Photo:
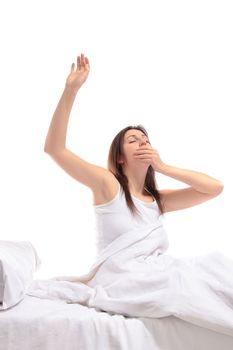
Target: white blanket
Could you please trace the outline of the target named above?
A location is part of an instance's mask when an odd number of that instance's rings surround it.
[[[36,280],[28,294],[42,298],[65,300],[70,303],[78,303],[114,314],[120,314],[130,317],[140,317],[159,318],[171,315],[199,326],[225,334],[233,336],[233,262],[224,256],[217,252],[204,256],[200,256],[187,259],[177,259],[165,254],[168,244],[166,233],[162,225],[158,223],[146,227],[124,233],[108,245],[100,254],[88,273],[82,276],[72,277],[61,277],[49,280]]]
[[[12,308],[5,311],[0,312],[0,350],[120,350],[213,350],[233,350],[233,337],[218,333],[192,324],[179,319],[173,316],[155,319],[147,318],[130,318],[119,315],[113,315],[77,304],[67,304],[63,301],[59,300],[48,300],[26,296],[23,301]]]

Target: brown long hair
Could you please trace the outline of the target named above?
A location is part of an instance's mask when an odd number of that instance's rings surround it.
[[[127,131],[131,129],[136,129],[142,131],[148,138],[148,134],[145,128],[141,124],[134,126],[130,125],[121,130],[114,138],[112,142],[109,150],[108,159],[108,169],[116,178],[119,182],[125,194],[126,201],[129,208],[132,214],[139,213],[133,201],[129,190],[128,183],[128,177],[124,174],[122,166],[118,161],[123,154],[123,150],[124,136]],[[155,172],[152,166],[150,165],[147,172],[145,179],[144,188],[153,195],[157,203],[160,210],[160,215],[164,214],[164,209],[161,200],[160,195],[157,188],[155,176]]]

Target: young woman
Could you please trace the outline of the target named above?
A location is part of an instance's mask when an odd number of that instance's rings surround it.
[[[77,59],[77,68],[73,62],[71,67],[71,71],[67,79],[63,93],[53,116],[47,136],[44,149],[54,160],[61,167],[69,174],[82,184],[89,187],[93,191],[94,205],[102,204],[113,199],[118,191],[118,181],[122,186],[124,191],[129,205],[133,212],[134,205],[131,198],[131,194],[145,202],[153,201],[152,194],[156,199],[162,213],[188,208],[214,198],[222,192],[223,188],[222,182],[214,178],[202,173],[190,170],[178,168],[164,163],[161,159],[158,151],[151,146],[146,130],[141,126],[129,126],[119,132],[114,139],[110,148],[108,163],[109,170],[89,163],[66,148],[66,138],[68,122],[72,106],[76,96],[79,90],[88,77],[90,69],[89,59],[82,54]],[[183,189],[167,189],[158,191],[155,184],[154,175],[156,171],[183,182],[190,186]]]
[[[56,297],[59,295],[68,300],[109,312],[122,314],[126,316],[158,318],[173,315],[189,322],[233,336],[233,262],[217,252],[204,256],[187,259],[176,259],[164,253],[169,246],[167,236],[160,219],[161,214],[194,206],[218,196],[224,188],[221,181],[202,173],[169,165],[163,162],[158,152],[151,144],[146,129],[141,125],[127,126],[115,136],[110,147],[108,159],[108,169],[89,163],[66,148],[66,136],[69,117],[74,100],[80,88],[87,78],[90,70],[89,59],[82,54],[77,59],[77,68],[73,62],[60,100],[53,116],[46,139],[44,149],[67,173],[92,190],[94,201],[93,206],[96,214],[98,241],[98,257],[87,274],[79,277],[64,277],[37,285],[31,295],[38,296]],[[156,171],[183,182],[189,186],[181,189],[169,189],[157,190],[155,176]],[[72,286],[66,284],[69,280]]]

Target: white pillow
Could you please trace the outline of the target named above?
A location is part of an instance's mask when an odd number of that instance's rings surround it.
[[[21,301],[24,297],[30,285],[33,280],[33,275],[35,271],[37,271],[41,263],[41,261],[36,251],[31,242],[27,241],[12,241],[0,240],[0,310],[8,309],[16,304]]]

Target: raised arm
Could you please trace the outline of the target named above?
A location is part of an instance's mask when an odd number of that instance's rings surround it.
[[[64,90],[54,113],[47,135],[44,147],[44,151],[49,154],[58,165],[71,176],[81,183],[91,188],[94,192],[101,189],[103,185],[103,181],[110,172],[106,169],[89,163],[66,148],[66,137],[69,118],[74,101],[79,90],[82,85],[86,80],[89,74],[90,66],[88,58],[81,54],[82,55],[77,57],[77,67],[75,70],[75,64],[72,62],[70,73],[66,81]]]
[[[66,140],[67,128],[70,115],[72,107],[78,91],[87,78],[89,73],[90,67],[88,59],[81,54],[81,59],[79,55],[77,58],[77,68],[75,71],[75,66],[72,62],[71,68],[71,72],[67,78],[64,90],[57,106],[50,124],[44,147],[44,151],[50,154],[53,154],[61,151],[66,148]]]

